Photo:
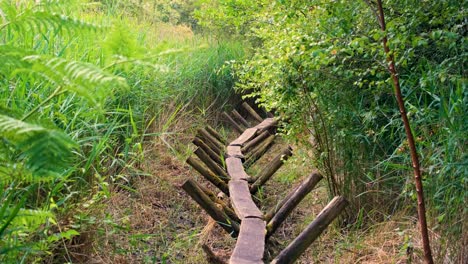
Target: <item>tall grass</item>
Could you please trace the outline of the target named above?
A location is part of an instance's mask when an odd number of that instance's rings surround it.
[[[226,61],[244,56],[242,44],[229,41],[218,42],[193,34],[188,27],[161,23],[157,24],[136,18],[119,16],[105,5],[90,4],[83,1],[69,1],[65,4],[58,2],[0,1],[0,44],[0,155],[0,262],[11,263],[39,262],[48,256],[53,248],[79,234],[80,228],[66,223],[72,214],[79,214],[80,202],[103,199],[109,196],[111,185],[125,183],[137,168],[143,156],[142,145],[148,135],[158,136],[168,131],[150,131],[150,125],[160,122],[160,118],[180,105],[202,106],[211,104],[213,100],[221,102],[230,96],[232,79],[228,69],[220,70]],[[71,261],[71,257],[65,254],[64,261]],[[168,127],[160,124],[162,130]]]

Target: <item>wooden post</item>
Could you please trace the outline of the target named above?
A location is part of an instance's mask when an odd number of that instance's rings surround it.
[[[196,184],[198,187],[200,189],[214,202],[222,207],[223,211],[227,214],[228,217],[236,222],[240,223],[240,220],[236,213],[235,214],[234,210],[229,207],[223,200],[219,199],[219,197],[209,189],[204,186],[199,184],[195,181],[193,181],[193,184]]]
[[[200,138],[199,137],[195,137],[193,141],[193,145],[194,144],[205,151],[210,157],[211,158],[221,166],[223,166],[224,163],[220,156],[221,155],[217,153],[210,147]]]
[[[340,213],[347,205],[348,201],[342,197],[335,197],[319,214],[313,222],[297,237],[283,250],[279,254],[270,264],[290,264],[295,262],[299,257],[313,242]]]
[[[264,131],[259,135],[246,143],[242,148],[241,151],[245,154],[247,153],[253,148],[265,139],[270,135],[268,131]]]
[[[197,148],[194,153],[195,153],[200,160],[204,162],[211,171],[215,173],[222,179],[226,181],[230,178],[229,177],[225,170],[222,169],[217,163],[213,161],[210,157],[203,149],[199,148]]]
[[[241,134],[242,134],[244,129],[230,116],[225,112],[223,112],[223,115],[227,120],[233,127],[235,130]]]
[[[274,135],[270,135],[267,139],[256,147],[249,153],[245,156],[247,166],[249,166],[262,156],[269,147],[273,141],[274,141],[275,137]]]
[[[323,177],[317,172],[313,172],[295,191],[285,202],[282,202],[283,205],[280,208],[269,222],[267,226],[268,237],[272,235],[293,210],[303,199],[316,185]]]
[[[255,194],[261,186],[265,184],[271,177],[284,163],[292,154],[292,150],[289,146],[286,148],[270,162],[269,162],[261,172],[254,182],[250,188],[250,193]]]
[[[233,116],[239,120],[242,124],[243,125],[248,128],[250,127],[249,123],[239,114],[239,112],[234,109],[232,112]]]
[[[195,159],[191,156],[185,161],[189,164],[196,170],[206,179],[209,181],[218,188],[224,193],[229,196],[229,189],[226,183],[217,176],[212,172],[210,170],[203,166],[201,162]]]
[[[243,106],[245,110],[247,110],[252,117],[259,122],[262,122],[263,120],[258,114],[248,103],[245,102],[241,105]]]
[[[231,220],[224,212],[220,210],[212,200],[204,193],[192,179],[188,179],[181,185],[182,189],[194,199],[215,221],[217,221],[220,226],[229,233],[233,235],[239,233],[239,224]]]
[[[199,131],[200,135],[202,135],[206,140],[210,141],[215,145],[217,149],[222,150],[224,149],[224,144],[222,143],[213,136],[205,129],[200,129]]]
[[[220,142],[224,145],[228,144],[227,143],[227,142],[216,130],[211,127],[212,126],[207,125],[206,128],[207,131],[212,135]]]

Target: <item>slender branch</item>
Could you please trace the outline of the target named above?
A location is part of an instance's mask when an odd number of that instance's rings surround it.
[[[425,262],[429,264],[433,264],[433,260],[431,251],[426,218],[426,212],[424,200],[423,186],[421,178],[421,173],[418,155],[415,145],[414,137],[412,133],[410,123],[407,115],[399,81],[398,73],[396,69],[394,55],[391,53],[389,48],[387,34],[385,33],[386,29],[385,19],[381,0],[377,0],[377,7],[378,7],[381,30],[385,34],[382,40],[383,46],[386,56],[387,61],[389,64],[389,69],[393,82],[396,97],[403,122],[409,146],[415,180],[415,184],[416,188],[418,205],[418,214],[420,225],[420,233],[421,231],[423,245]]]

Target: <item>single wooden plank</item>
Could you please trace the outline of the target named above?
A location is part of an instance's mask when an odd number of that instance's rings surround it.
[[[264,120],[259,124],[254,127],[260,130],[266,130],[277,125],[277,120],[276,120],[273,118],[267,118]]]
[[[265,223],[263,220],[256,218],[247,218],[242,221],[239,234],[234,251],[233,252],[230,259],[230,264],[264,264],[263,260],[265,245]]]
[[[230,116],[225,112],[223,112],[223,115],[226,119],[233,127],[235,130],[241,134],[243,133],[244,129]]]
[[[342,197],[335,197],[319,214],[313,222],[281,252],[270,264],[291,264],[295,262],[300,256],[327,227],[344,209],[348,205],[348,201]]]
[[[203,191],[194,180],[188,178],[180,187],[195,200],[214,220],[218,222],[219,225],[229,233],[233,234],[239,232],[239,224],[232,220],[220,209],[218,207]]]
[[[239,114],[239,112],[234,109],[232,112],[233,115],[236,119],[240,121],[240,123],[246,127],[250,127],[249,123]]]
[[[247,112],[249,112],[250,115],[259,122],[262,122],[263,120],[260,116],[248,103],[244,102],[242,105]]]
[[[262,213],[255,204],[252,199],[249,189],[247,181],[243,180],[229,180],[229,189],[231,202],[235,212],[239,217],[242,221],[248,217],[255,217],[259,218],[264,217]]]
[[[227,145],[226,157],[238,157],[236,158],[244,159],[244,156],[241,151],[241,147],[239,146],[235,146],[229,145],[228,147]]]
[[[229,175],[232,180],[246,180],[250,179],[250,177],[245,171],[242,162],[241,158],[231,157],[226,159],[226,163],[227,171]]]
[[[240,146],[244,146],[243,145],[254,137],[255,137],[256,133],[257,133],[258,129],[254,128],[248,128],[236,139],[232,142],[231,141],[230,145]]]

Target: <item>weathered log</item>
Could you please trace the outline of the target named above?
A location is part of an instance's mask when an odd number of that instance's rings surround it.
[[[247,166],[249,166],[252,164],[264,154],[273,142],[275,138],[275,136],[273,135],[271,135],[261,143],[245,156]]]
[[[252,200],[249,190],[247,181],[243,180],[229,180],[229,187],[231,203],[234,210],[240,219],[244,221],[244,218],[255,217],[260,218],[264,215],[258,208]]]
[[[313,222],[297,237],[283,250],[279,254],[270,264],[290,264],[295,262],[313,242],[327,227],[340,213],[343,209],[347,206],[348,202],[345,198],[341,197],[335,197],[319,214]]]
[[[237,234],[239,231],[239,224],[232,220],[220,209],[216,205],[198,186],[193,179],[188,179],[181,185],[182,189],[194,199],[215,221],[217,221],[220,226],[229,233],[233,235]]]
[[[195,137],[193,141],[194,144],[205,151],[218,165],[223,166],[224,163],[220,155],[217,153],[210,147],[200,138],[199,137]]]
[[[247,180],[251,178],[245,171],[243,167],[242,160],[239,158],[233,157],[231,157],[226,159],[226,163],[227,171],[232,181],[233,180]]]
[[[226,119],[232,126],[237,132],[242,133],[243,133],[244,129],[230,116],[225,112],[223,112],[223,115]]]
[[[221,149],[215,144],[211,141],[205,138],[199,131],[195,137],[195,138],[199,138],[202,141],[214,152],[219,156],[221,156],[224,152],[225,151]]]
[[[197,148],[194,153],[195,153],[200,160],[204,162],[207,167],[213,172],[217,174],[220,178],[226,181],[230,178],[229,177],[225,170],[220,167],[217,163],[213,161],[210,157],[203,149],[199,148]]]
[[[242,153],[246,154],[247,153],[249,152],[256,146],[268,137],[271,134],[267,131],[265,131],[260,134],[246,143],[241,149]],[[234,140],[233,144],[235,142]]]
[[[241,124],[248,128],[249,127],[250,127],[249,123],[240,115],[238,111],[234,109],[232,112],[232,115],[239,120]]]
[[[197,185],[211,200],[217,204],[219,204],[228,217],[236,222],[240,223],[240,219],[239,218],[233,210],[229,206],[226,202],[220,199],[219,196],[214,193],[209,189],[204,186],[199,184],[195,181],[192,182]]]
[[[267,236],[271,236],[284,221],[294,209],[303,199],[316,185],[323,177],[317,172],[312,172],[303,182],[295,191],[289,198],[286,202],[282,202],[283,204],[276,213],[270,221],[268,222],[267,227],[268,232]]]
[[[227,143],[227,142],[216,130],[211,127],[212,126],[207,125],[205,129],[212,135],[220,142],[224,145],[228,144]]]
[[[217,149],[222,150],[224,150],[224,144],[218,140],[205,129],[200,129],[199,132],[206,140],[210,141],[215,145]]]
[[[261,186],[263,186],[271,177],[284,163],[292,154],[292,149],[288,146],[270,162],[266,165],[250,188],[250,193],[255,194]]]
[[[237,240],[235,248],[231,256],[229,263],[232,264],[263,264],[262,259],[264,255],[265,243],[265,223],[262,219],[254,218],[247,218],[243,220],[240,229],[239,235]]]
[[[244,102],[242,105],[245,110],[256,120],[259,122],[262,122],[263,120],[260,116],[248,103]]]
[[[186,162],[190,165],[202,175],[203,177],[209,181],[227,195],[229,196],[229,189],[226,183],[207,168],[199,161],[194,158],[191,155],[187,160]]]

